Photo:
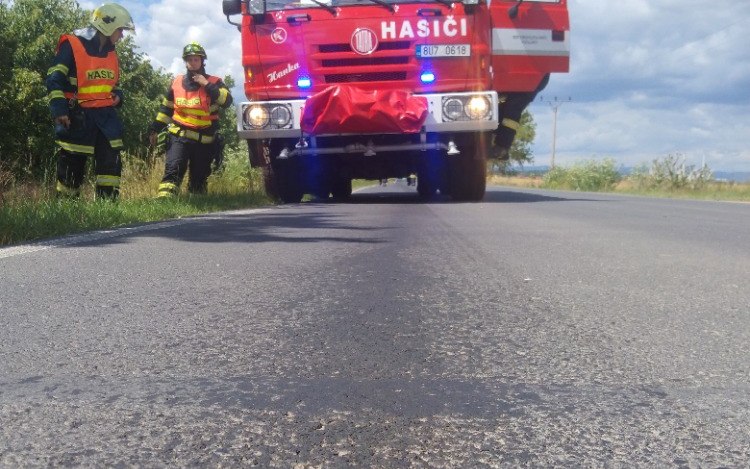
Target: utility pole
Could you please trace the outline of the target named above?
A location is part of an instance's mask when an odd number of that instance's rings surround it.
[[[550,169],[554,169],[555,165],[556,143],[556,138],[557,116],[559,107],[566,102],[570,102],[573,100],[569,97],[565,100],[560,99],[557,97],[555,97],[551,100],[545,100],[542,96],[539,101],[548,103],[553,111],[553,135],[552,139],[551,160]]]

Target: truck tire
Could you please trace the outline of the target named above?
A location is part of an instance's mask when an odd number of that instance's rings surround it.
[[[469,164],[471,177],[472,179],[471,188],[468,200],[470,201],[477,202],[481,201],[484,197],[486,192],[487,172],[487,162],[485,158],[478,159],[474,157]]]
[[[352,181],[350,178],[338,176],[333,182],[331,192],[334,200],[338,201],[349,200],[352,194]]]
[[[279,199],[284,203],[299,203],[304,195],[299,178],[299,173],[298,166],[295,161],[281,160],[275,160],[271,165],[273,176],[273,182]]]
[[[271,165],[267,165],[262,167],[262,175],[265,192],[268,197],[275,200],[279,200],[279,194],[276,185],[275,173],[274,173]]]
[[[424,154],[418,163],[417,174],[417,191],[421,199],[429,199],[434,197],[438,189],[440,178],[440,163],[439,156],[431,153]]]
[[[482,158],[476,158],[471,155],[461,155],[452,158],[450,166],[450,190],[453,200],[458,201],[481,201],[485,195],[486,189],[486,159]]]
[[[420,197],[424,199],[429,199],[435,196],[437,189],[431,182],[428,177],[424,177],[420,174],[417,185],[417,191]]]
[[[269,150],[263,140],[257,139],[247,140],[249,160],[251,167],[255,168],[258,167],[264,167],[270,164]]]

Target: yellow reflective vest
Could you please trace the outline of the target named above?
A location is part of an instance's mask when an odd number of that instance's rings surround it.
[[[70,34],[61,36],[58,45],[58,49],[63,42],[67,40],[72,47],[76,68],[76,83],[70,83],[77,86],[77,92],[66,92],[65,97],[69,100],[75,98],[80,106],[84,108],[91,108],[108,107],[114,105],[114,96],[112,92],[119,79],[119,64],[115,50],[110,51],[106,57],[96,57],[88,54],[80,39],[74,35]]]
[[[175,78],[172,84],[172,88],[174,96],[174,112],[172,116],[173,121],[183,127],[200,130],[210,127],[213,121],[218,119],[219,106],[212,103],[206,89],[202,86],[195,90],[187,90],[183,85],[184,76],[180,75]],[[221,80],[217,77],[208,75],[207,79],[209,83],[216,84]]]

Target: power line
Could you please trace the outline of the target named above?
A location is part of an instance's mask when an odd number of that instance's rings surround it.
[[[545,103],[549,104],[553,112],[553,133],[551,155],[551,160],[550,169],[554,169],[555,165],[556,147],[556,137],[557,119],[557,115],[559,107],[563,104],[568,102],[572,102],[571,96],[566,99],[561,99],[555,96],[552,100],[549,99],[545,100],[544,97],[540,97],[539,101]]]

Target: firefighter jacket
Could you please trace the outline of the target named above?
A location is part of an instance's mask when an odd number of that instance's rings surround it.
[[[112,95],[117,95],[120,99],[118,107],[122,105],[123,93],[116,86],[119,75],[119,68],[114,46],[108,43],[100,50],[95,28],[87,28],[75,31],[72,35],[63,35],[59,40],[55,57],[47,75],[46,83],[50,108],[53,118],[69,114],[70,99],[76,96],[81,107],[112,107]],[[79,81],[83,76],[84,82],[81,90]]]
[[[218,128],[219,109],[230,107],[232,103],[232,98],[225,84],[217,77],[204,74],[209,84],[201,86],[191,80],[190,75],[179,75],[174,79],[163,100],[159,111],[151,127],[151,131],[160,132],[166,127],[170,133],[203,143],[211,143]]]
[[[87,28],[74,31],[73,35],[61,35],[52,65],[48,71],[46,81],[50,110],[53,118],[68,115],[71,119],[71,127],[68,135],[59,137],[56,141],[62,148],[73,153],[86,154],[94,154],[94,143],[97,132],[101,131],[114,149],[122,149],[123,124],[113,105],[113,95],[119,96],[120,100],[117,107],[122,106],[123,94],[115,85],[119,76],[119,67],[113,45],[108,42],[101,49],[95,28]]]

